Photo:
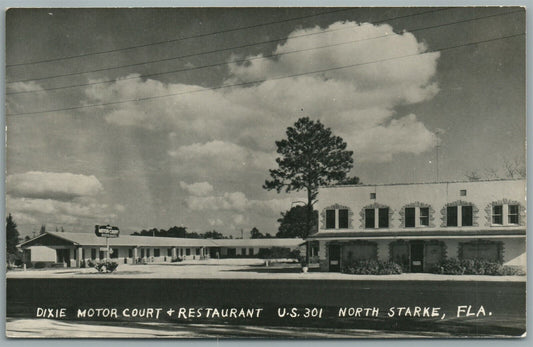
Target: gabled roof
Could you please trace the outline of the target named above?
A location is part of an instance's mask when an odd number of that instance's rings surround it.
[[[295,247],[304,242],[302,239],[276,239],[272,238],[268,239],[199,239],[183,238],[161,237],[138,236],[128,235],[121,235],[117,238],[110,238],[109,241],[110,246],[149,247],[249,247],[263,248],[272,247]],[[87,246],[106,246],[106,241],[104,237],[99,237],[92,233],[52,232],[47,232],[30,240],[21,243],[17,247],[24,248],[36,245],[64,245]]]

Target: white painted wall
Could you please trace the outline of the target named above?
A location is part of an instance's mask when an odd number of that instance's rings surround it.
[[[55,262],[57,261],[57,257],[56,250],[53,248],[48,247],[44,246],[33,246],[28,248],[31,250],[31,254],[30,261],[33,262]]]
[[[525,239],[508,239],[504,241],[503,260],[505,265],[515,266],[519,266],[525,269],[527,261],[526,250],[526,244]]]
[[[319,227],[321,232],[331,232],[365,230],[360,220],[360,214],[364,207],[376,203],[384,205],[392,209],[393,215],[389,225],[389,229],[402,228],[399,211],[407,204],[418,202],[428,204],[433,208],[434,212],[430,224],[434,224],[434,227],[420,227],[426,230],[434,230],[441,229],[442,220],[441,210],[446,204],[459,200],[474,204],[479,210],[477,214],[479,227],[491,227],[490,217],[485,210],[487,206],[493,202],[505,199],[516,201],[525,207],[525,180],[504,180],[500,181],[494,181],[447,183],[415,184],[362,186],[352,186],[321,188],[319,191],[317,208],[319,212]],[[322,211],[328,207],[336,204],[347,206],[352,212],[352,229],[324,229],[325,223]],[[459,195],[461,190],[467,190],[466,196]],[[376,193],[376,199],[370,199],[370,193]],[[476,230],[476,226],[464,228]],[[524,217],[521,222],[525,222]]]

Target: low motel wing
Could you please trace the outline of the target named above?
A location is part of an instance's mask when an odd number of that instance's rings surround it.
[[[371,259],[397,262],[408,272],[428,272],[443,259],[449,258],[468,259],[479,258],[524,268],[526,264],[526,180],[494,180],[442,183],[336,186],[320,188],[318,201],[319,221],[318,232],[310,236],[307,240],[311,250],[312,261],[319,262],[322,271],[341,271],[343,264],[356,260]]]
[[[170,262],[178,258],[185,260],[199,260],[211,258],[252,257],[257,256],[261,250],[276,247],[285,248],[291,250],[296,249],[303,243],[303,239],[201,239],[139,236],[126,235],[109,239],[110,253],[109,258],[120,263],[153,262]],[[42,262],[47,263],[62,263],[70,267],[78,267],[90,260],[95,261],[107,258],[105,238],[97,236],[93,233],[47,232],[35,238],[22,243],[18,247],[23,250],[23,263],[30,263]]]

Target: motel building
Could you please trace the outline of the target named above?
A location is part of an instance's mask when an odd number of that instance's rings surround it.
[[[430,272],[435,265],[446,258],[469,259],[479,258],[499,262],[505,265],[526,267],[526,180],[517,180],[501,180],[434,183],[334,186],[320,188],[318,197],[319,225],[317,233],[310,235],[307,241],[310,247],[311,260],[320,264],[321,271],[339,272],[347,262],[363,259],[397,262],[408,272]]]
[[[269,249],[275,247],[285,248],[289,250],[297,249],[304,241],[299,239],[202,239],[121,235],[116,238],[109,238],[110,251],[109,259],[120,264],[153,263],[171,262],[177,259],[198,261],[213,258],[255,258],[262,249]],[[105,237],[97,237],[94,233],[47,232],[32,239],[17,245],[23,252],[23,262],[27,264],[34,264],[38,262],[69,267],[80,267],[83,263],[87,264],[89,260],[95,262],[105,260],[107,251]]]

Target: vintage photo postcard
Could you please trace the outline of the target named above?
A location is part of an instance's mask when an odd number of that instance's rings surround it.
[[[6,335],[10,338],[392,338],[518,338],[526,335],[526,58],[525,7],[140,8],[13,8],[6,11],[6,213]]]

